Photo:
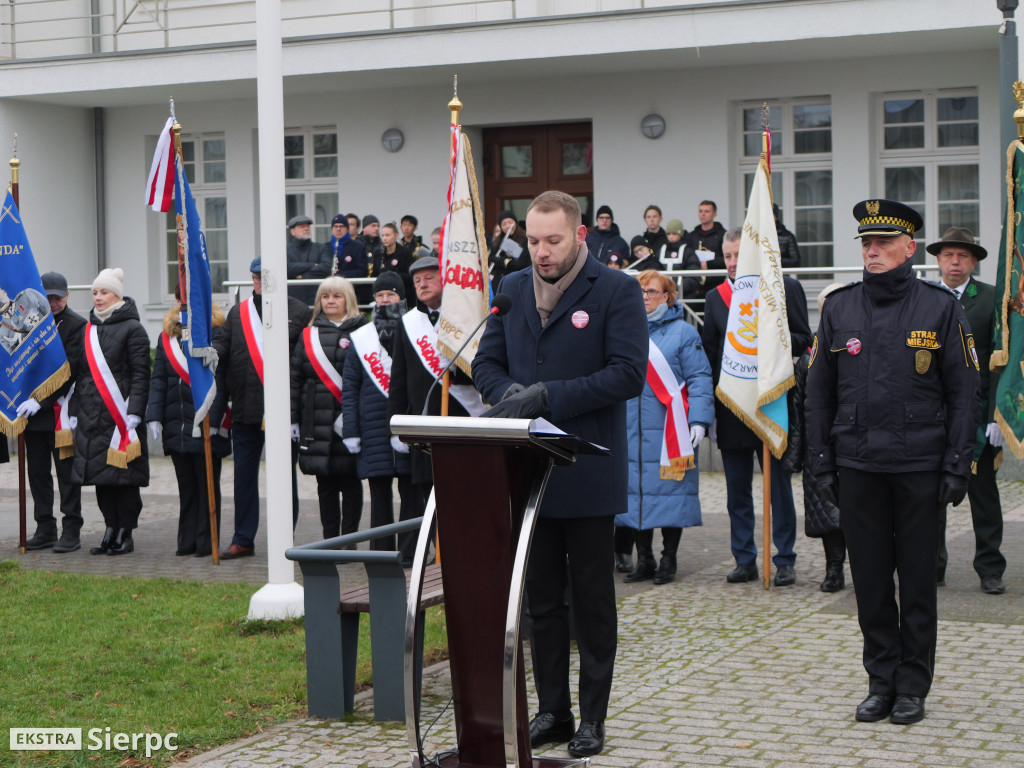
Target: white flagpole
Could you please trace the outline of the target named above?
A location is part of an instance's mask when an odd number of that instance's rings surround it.
[[[281,0],[256,0],[256,44],[259,149],[260,251],[262,258],[262,295],[264,338],[264,376],[266,467],[291,467],[288,343],[288,311],[286,271],[283,85],[281,23]],[[291,473],[266,471],[267,495],[266,549],[268,564],[268,582],[250,600],[249,619],[275,619],[303,615],[303,589],[295,582],[294,563],[286,559],[284,552],[293,545]]]

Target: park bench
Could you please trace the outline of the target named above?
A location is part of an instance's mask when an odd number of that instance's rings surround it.
[[[308,709],[312,717],[337,718],[353,712],[359,624],[361,614],[369,613],[374,696],[374,716],[377,721],[405,721],[405,709],[403,671],[409,571],[401,567],[401,553],[393,551],[354,550],[347,546],[419,529],[422,517],[292,548],[285,553],[288,559],[298,562],[303,575]],[[426,609],[444,602],[439,564],[426,567],[418,614],[421,623]],[[338,565],[361,562],[367,572],[368,584],[341,591]],[[417,670],[421,674],[422,646],[418,649]]]

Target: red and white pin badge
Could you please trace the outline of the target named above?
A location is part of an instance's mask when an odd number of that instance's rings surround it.
[[[346,349],[350,346],[351,342],[349,338],[345,337],[339,340],[339,346]]]
[[[581,329],[587,326],[589,322],[589,314],[585,311],[579,310],[572,314],[571,322],[576,329]]]
[[[846,346],[847,351],[852,355],[857,355],[861,352],[862,348],[862,344],[860,340],[856,338],[852,338],[847,341]]]

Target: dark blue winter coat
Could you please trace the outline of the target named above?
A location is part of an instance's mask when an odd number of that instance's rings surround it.
[[[701,525],[701,513],[698,493],[699,477],[698,467],[688,470],[682,480],[660,479],[661,450],[667,409],[657,398],[648,383],[641,396],[627,402],[627,423],[629,450],[629,478],[628,511],[617,516],[616,525],[640,529],[650,529],[658,527],[687,527]],[[698,425],[709,428],[714,417],[714,398],[711,369],[697,330],[685,321],[681,305],[677,302],[656,322],[649,324],[650,338],[663,353],[678,383],[685,382],[688,401],[687,420],[689,426]]]
[[[630,261],[632,256],[628,243],[621,237],[619,227],[613,223],[608,230],[601,230],[595,227],[587,236],[586,242],[590,255],[602,263],[607,265],[612,255],[616,255],[620,264]]]
[[[361,438],[360,452],[356,454],[358,474],[360,478],[380,477],[393,477],[410,474],[411,470],[409,455],[395,452],[391,446],[391,436],[388,424],[388,400],[366,372],[353,343],[352,353],[346,356],[343,374],[343,396],[342,405],[344,438]],[[365,326],[367,330],[373,326]],[[385,354],[382,347],[380,353]]]
[[[528,386],[539,381],[547,385],[550,409],[549,420],[566,432],[609,448],[612,456],[580,456],[573,465],[553,469],[539,513],[544,517],[581,517],[613,515],[626,509],[627,454],[626,433],[626,402],[643,391],[648,353],[647,323],[640,286],[636,279],[603,265],[591,255],[542,328],[534,292],[532,267],[506,276],[500,289],[512,299],[512,309],[504,316],[491,316],[472,364],[473,380],[486,401],[497,404],[513,382]]]

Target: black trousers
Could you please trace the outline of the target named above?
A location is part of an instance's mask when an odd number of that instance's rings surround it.
[[[636,532],[634,529],[624,526],[615,526],[614,531],[614,553],[631,556],[634,545]]]
[[[527,571],[526,590],[532,625],[531,648],[540,712],[571,712],[569,676],[570,634],[566,587],[571,582],[576,639],[580,657],[579,702],[581,720],[604,720],[607,714],[617,643],[617,620],[612,549],[608,546],[613,534],[614,516],[581,518],[540,518],[536,524]]]
[[[316,475],[320,516],[324,539],[336,537],[342,534],[354,533],[358,531],[362,512],[363,498],[362,482],[354,473],[343,475]]]
[[[370,477],[368,481],[371,499],[371,527],[378,527],[394,523],[393,490],[393,477]],[[400,499],[400,508],[399,521],[411,519],[422,513],[422,509],[416,513],[417,505],[414,499],[415,492],[410,475],[399,475],[397,479]],[[371,550],[395,551],[396,547],[395,536],[371,540]],[[415,545],[415,538],[413,538],[413,549]],[[409,558],[413,557],[410,551]]]
[[[28,482],[33,501],[33,513],[36,524],[36,533],[46,535],[57,534],[57,521],[53,514],[54,498],[53,480],[51,472],[51,455],[53,466],[56,470],[63,530],[68,534],[78,536],[83,524],[81,509],[81,486],[70,482],[72,459],[61,459],[54,446],[55,436],[53,431],[26,431],[24,433]]]
[[[663,546],[661,554],[664,557],[675,557],[677,554],[682,532],[682,527],[661,527],[663,542]],[[654,529],[636,530],[635,535],[638,551],[643,547],[649,550],[652,549]]]
[[[933,675],[937,627],[936,560],[939,536],[938,472],[875,473],[839,467],[839,482],[841,521],[853,577],[860,625],[864,639],[863,663],[869,676],[869,690],[871,694],[927,696]],[[895,596],[894,573],[899,576],[899,604]]]
[[[97,485],[95,488],[97,503],[103,515],[104,520],[107,527],[116,529],[123,528],[132,530],[137,527],[142,507],[142,500],[139,486],[129,485]]]
[[[170,453],[177,480],[179,493],[179,521],[177,537],[177,551],[187,553],[210,554],[212,550],[209,504],[204,453]],[[221,510],[221,496],[220,481],[222,461],[221,457],[212,457],[218,536],[219,541]]]
[[[1006,567],[1006,560],[1000,550],[1003,533],[1003,518],[994,464],[995,449],[987,443],[977,463],[977,472],[969,477],[968,492],[975,536],[975,552],[973,566],[980,579],[990,576],[1002,578]],[[940,547],[937,564],[939,573],[944,574],[948,560],[945,538],[947,511],[945,507],[941,510],[940,523]]]

